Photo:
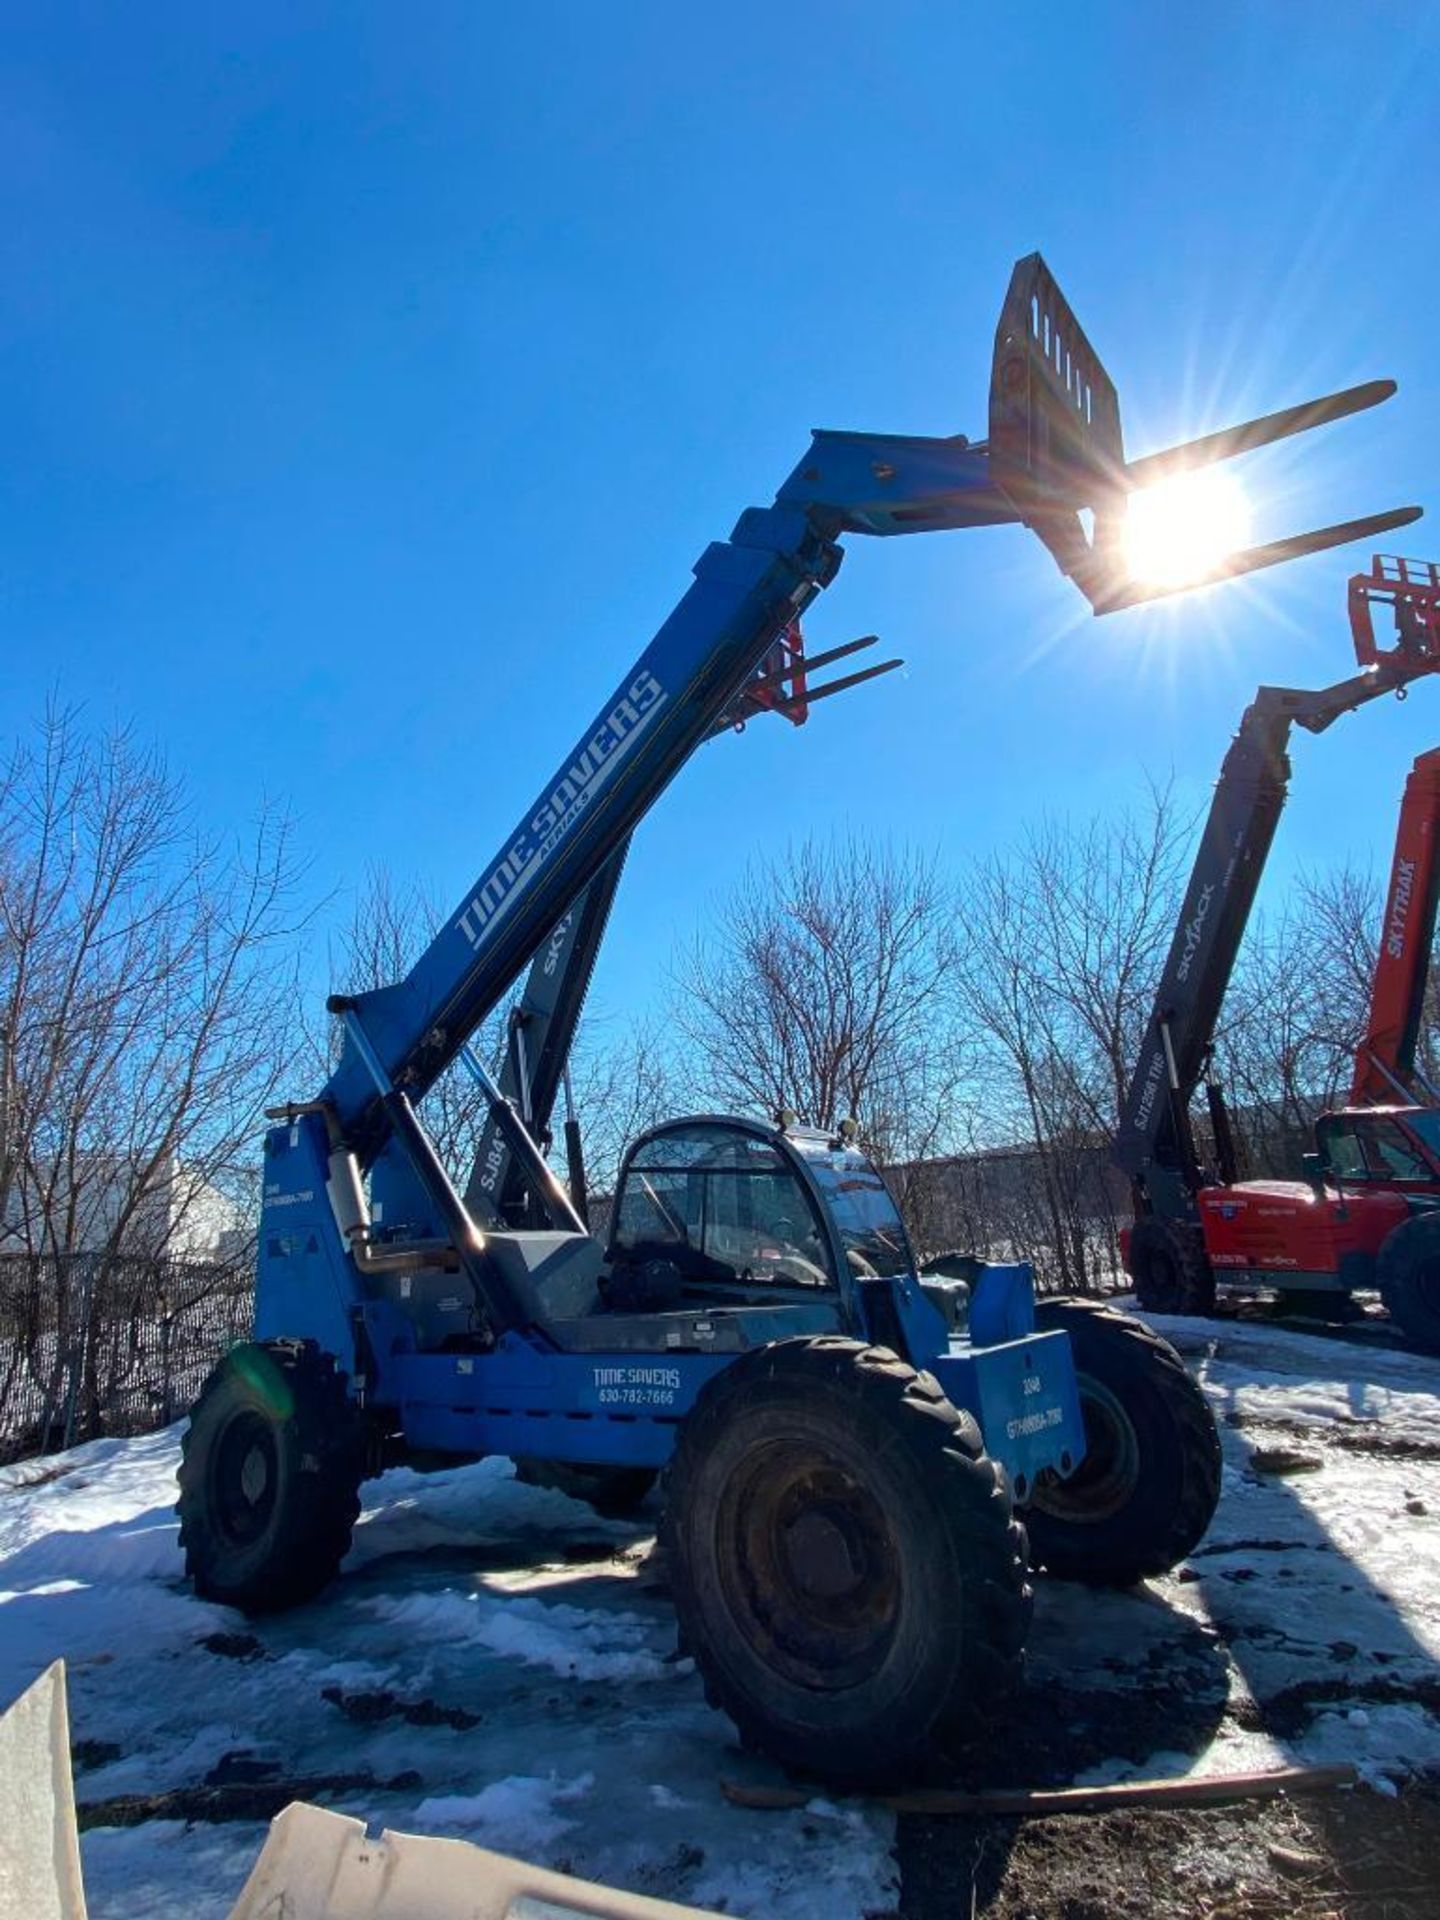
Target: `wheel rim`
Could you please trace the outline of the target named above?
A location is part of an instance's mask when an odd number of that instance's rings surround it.
[[[278,1496],[279,1458],[273,1426],[262,1414],[247,1410],[236,1414],[227,1422],[214,1449],[210,1480],[210,1510],[217,1528],[231,1545],[245,1547],[261,1537],[270,1522]]]
[[[1134,1426],[1119,1399],[1098,1380],[1082,1374],[1077,1379],[1087,1452],[1078,1469],[1065,1481],[1047,1473],[1037,1481],[1030,1504],[1054,1519],[1081,1524],[1096,1524],[1114,1517],[1132,1496],[1139,1477],[1140,1449]]]
[[[898,1628],[903,1594],[899,1554],[883,1508],[861,1481],[834,1457],[804,1444],[778,1443],[752,1450],[727,1480],[718,1511],[719,1585],[730,1614],[752,1648],[778,1675],[813,1690],[838,1691],[859,1684],[882,1666]]]

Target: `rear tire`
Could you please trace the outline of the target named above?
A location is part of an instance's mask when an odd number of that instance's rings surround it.
[[[212,1372],[194,1406],[182,1445],[177,1512],[187,1572],[200,1596],[256,1614],[279,1611],[309,1600],[333,1579],[350,1545],[364,1463],[363,1429],[333,1358],[308,1340],[237,1346]]]
[[[1036,1486],[1024,1515],[1034,1564],[1061,1578],[1122,1587],[1169,1570],[1188,1555],[1204,1536],[1219,1501],[1222,1447],[1207,1400],[1173,1348],[1138,1320],[1083,1300],[1047,1300],[1037,1303],[1037,1324],[1042,1331],[1065,1331],[1070,1337],[1086,1432],[1087,1457],[1068,1481],[1049,1476]]]
[[[658,1478],[657,1471],[647,1468],[619,1468],[541,1459],[533,1456],[517,1456],[514,1461],[517,1480],[524,1484],[555,1490],[589,1505],[602,1517],[616,1519],[629,1518],[640,1509]]]
[[[1440,1353],[1440,1213],[1419,1214],[1395,1228],[1382,1245],[1376,1263],[1376,1279],[1384,1305],[1412,1348],[1429,1353]]]
[[[707,1385],[684,1424],[665,1478],[664,1541],[684,1648],[696,1658],[710,1702],[730,1715],[744,1740],[792,1766],[849,1780],[881,1776],[974,1729],[976,1715],[1003,1695],[1016,1680],[1030,1615],[1024,1540],[1002,1471],[986,1456],[975,1420],[949,1403],[933,1376],[917,1372],[889,1350],[828,1336],[790,1340],[745,1354]]]
[[[1180,1315],[1212,1313],[1215,1302],[1215,1280],[1198,1227],[1183,1221],[1167,1223],[1149,1216],[1137,1220],[1130,1233],[1128,1264],[1138,1302],[1145,1311]]]

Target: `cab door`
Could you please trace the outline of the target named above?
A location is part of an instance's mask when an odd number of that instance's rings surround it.
[[[1339,1190],[1340,1204],[1336,1223],[1353,1250],[1373,1257],[1390,1231],[1410,1214],[1412,1206],[1405,1193],[1435,1190],[1435,1175],[1420,1149],[1391,1114],[1343,1113],[1323,1116],[1317,1126],[1317,1144],[1323,1164]]]

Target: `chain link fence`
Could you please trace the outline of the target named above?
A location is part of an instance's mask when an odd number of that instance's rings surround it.
[[[186,1412],[218,1357],[250,1331],[253,1309],[253,1262],[216,1263],[177,1258],[106,1255],[36,1256],[0,1254],[0,1463],[106,1436],[139,1434],[167,1425]]]

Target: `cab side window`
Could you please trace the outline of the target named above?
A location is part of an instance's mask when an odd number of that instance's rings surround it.
[[[1343,1126],[1326,1131],[1323,1142],[1323,1158],[1330,1171],[1343,1180],[1363,1180],[1369,1178],[1369,1171],[1359,1137],[1353,1126]]]
[[[828,1254],[808,1199],[788,1169],[775,1172],[717,1173],[710,1177],[704,1250],[726,1263],[745,1281],[819,1285],[827,1283]]]
[[[702,1235],[701,1187],[682,1169],[658,1169],[634,1173],[624,1187],[615,1228],[615,1245],[629,1250],[641,1246],[654,1248],[698,1246]]]
[[[1379,1179],[1424,1181],[1430,1177],[1427,1165],[1394,1122],[1376,1122],[1367,1129],[1366,1152],[1373,1176]]]

